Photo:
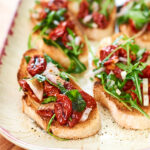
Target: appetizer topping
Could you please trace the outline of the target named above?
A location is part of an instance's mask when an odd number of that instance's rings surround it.
[[[44,71],[46,67],[46,62],[44,58],[40,56],[35,56],[31,58],[28,64],[27,69],[30,75],[34,76],[34,75],[42,73]]]
[[[100,63],[95,63],[96,67],[95,72],[95,76],[100,79],[100,81],[103,86],[105,91],[112,96],[118,100],[126,107],[130,110],[135,109],[147,117],[150,118],[150,116],[141,108],[144,106],[149,106],[150,96],[150,65],[147,65],[147,63],[148,57],[150,53],[136,45],[134,42],[133,38],[128,38],[124,36],[121,36],[117,38],[113,44],[104,48],[100,51]],[[126,59],[126,61],[122,60]],[[102,71],[98,70],[102,69]]]
[[[45,57],[39,56],[28,57],[29,59],[30,58],[29,62],[27,61],[25,62],[28,63],[27,70],[32,64],[34,71],[34,77],[32,72],[28,70],[28,74],[32,74],[33,78],[29,78],[30,76],[31,75],[27,75],[28,78],[19,81],[20,86],[22,87],[23,91],[33,98],[33,102],[34,100],[41,106],[38,106],[37,114],[38,113],[44,119],[51,120],[51,119],[56,121],[61,125],[66,125],[70,127],[72,127],[78,123],[79,121],[83,121],[87,120],[90,113],[96,106],[96,102],[95,102],[94,98],[85,92],[77,89],[74,86],[70,81],[69,76],[68,78],[67,73],[59,71],[57,67],[61,68],[61,66],[51,58],[47,55],[43,55]],[[27,57],[23,59],[27,60]],[[43,66],[45,67],[40,67]]]
[[[146,30],[149,31],[149,25],[147,24],[150,24],[150,7],[146,4],[146,0],[141,0],[137,1],[128,1],[123,7],[121,10],[121,11],[118,16],[118,22],[119,26],[121,24],[125,24],[125,23],[129,24],[130,27],[133,32],[138,32],[138,31],[143,29],[145,26],[146,24],[146,29],[142,30],[145,32]]]
[[[28,79],[26,80],[27,84],[28,84],[35,95],[41,102],[43,98],[43,84],[39,82],[38,81],[38,80],[34,78],[32,79]]]
[[[112,8],[114,5],[114,1],[112,0],[107,0],[103,1],[105,0],[100,1],[94,0],[82,0],[80,4],[80,6],[78,14],[78,18],[82,24],[86,27],[93,28],[99,28],[103,29],[107,27],[108,23],[108,20],[110,16],[111,10],[112,12]]]
[[[39,32],[39,34],[43,39],[44,43],[50,46],[53,46],[60,49],[68,56],[71,61],[71,63],[67,72],[72,73],[80,73],[86,70],[86,68],[84,64],[78,59],[78,56],[83,52],[84,44],[82,40],[77,34],[76,28],[74,26],[73,19],[72,21],[69,17],[67,5],[67,0],[53,0],[46,2],[48,1],[41,0],[40,3],[35,6],[32,13],[39,9],[40,7],[41,11],[37,11],[36,14],[40,18],[34,17],[34,18],[37,23],[34,27],[33,29],[33,33],[35,32]],[[30,49],[31,47],[31,36],[28,43],[29,47]],[[33,76],[35,75],[33,72]],[[31,13],[31,18],[32,16],[32,14]]]

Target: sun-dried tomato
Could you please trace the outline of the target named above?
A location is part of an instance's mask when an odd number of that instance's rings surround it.
[[[47,14],[45,11],[46,10],[42,10],[39,15],[39,19],[41,20],[46,18]]]
[[[45,92],[47,96],[58,96],[56,95],[60,94],[60,90],[56,87],[50,84],[46,81],[44,83],[44,94]]]
[[[138,32],[138,30],[135,25],[133,20],[130,19],[129,22],[129,24],[133,32]]]
[[[150,53],[147,51],[143,54],[142,59],[140,59],[140,62],[146,62]]]
[[[50,8],[48,9],[56,11],[62,8],[67,8],[67,0],[50,0],[49,2],[43,1],[40,2],[41,6],[44,8]]]
[[[98,26],[98,27],[103,29],[107,27],[108,23],[107,19],[106,18],[103,14],[101,14],[98,12],[93,12],[92,17],[93,15],[93,20]]]
[[[67,48],[71,50],[73,48],[67,45],[67,44],[69,41],[68,36],[68,32],[65,32],[62,37],[62,42],[65,46]]]
[[[26,81],[27,80],[21,80],[20,79],[19,84],[25,92],[28,92],[29,96],[33,98],[36,102],[40,103],[40,101],[33,92],[32,90]]]
[[[72,113],[72,104],[71,100],[65,95],[61,94],[57,96],[57,100],[54,107],[55,107],[55,112],[57,120],[58,121],[60,125],[65,125],[68,121],[68,120]]]
[[[148,65],[142,72],[142,74],[140,74],[140,77],[145,78],[150,78],[150,65]]]
[[[82,116],[83,112],[79,112],[73,111],[72,116],[71,114],[71,119],[73,120],[69,120],[68,123],[69,127],[72,127],[76,125],[80,120]]]
[[[78,14],[78,18],[81,19],[88,15],[89,13],[89,3],[85,0],[83,0],[80,4],[80,6]]]
[[[37,110],[37,113],[42,117],[47,118],[51,118],[52,117],[54,113],[53,110],[49,109],[45,109],[47,110]]]
[[[150,31],[150,22],[147,27],[147,30]]]
[[[27,69],[29,73],[29,74],[33,76],[37,74],[41,74],[46,68],[46,64],[47,64],[45,59],[43,57],[36,55],[38,56],[34,56],[31,58],[27,67]]]
[[[54,30],[50,32],[50,36],[49,34],[50,39],[54,40],[54,41],[58,39],[58,38],[62,38],[63,36],[67,31],[66,32],[67,27],[71,29],[75,28],[74,27],[74,25],[72,21],[68,20],[66,21],[64,21],[59,24]]]
[[[130,81],[127,81],[123,88],[124,91],[126,91],[132,88],[133,84],[134,85],[132,80],[128,80]]]
[[[122,79],[121,74],[122,71],[119,67],[115,66],[115,70],[114,68],[113,72],[117,78]]]
[[[76,89],[75,88],[72,83],[66,81],[64,84],[65,89],[70,90]]]
[[[96,102],[94,98],[90,95],[87,93],[83,91],[79,91],[82,97],[85,101],[86,102],[86,106],[89,108],[95,108],[96,106]]]

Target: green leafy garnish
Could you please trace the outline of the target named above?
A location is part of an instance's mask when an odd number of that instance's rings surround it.
[[[28,64],[31,58],[30,56],[26,56],[24,57],[25,59],[27,64]]]
[[[28,49],[31,49],[32,47],[32,42],[31,44],[32,38],[32,33],[31,33],[28,38]]]
[[[47,63],[51,63],[50,62],[56,65],[56,67],[63,69],[64,69],[59,63],[54,60],[49,56],[46,54],[44,54],[44,58],[45,58]]]
[[[80,112],[84,110],[86,106],[86,104],[78,90],[74,89],[76,90],[71,90],[66,92],[65,95],[67,95],[72,102],[73,111],[74,110],[78,112]]]
[[[119,20],[117,20],[119,25],[121,24],[128,23],[128,22],[130,19],[133,20],[134,23],[136,28],[139,29],[140,29],[146,24],[150,22],[150,10],[148,6],[147,5],[144,0],[140,0],[138,1],[132,1],[128,3],[125,7],[129,8],[129,9],[126,14],[124,14],[117,19]]]
[[[50,131],[49,132],[50,128],[50,127],[52,123],[55,118],[56,115],[54,114],[51,118],[48,124],[47,129],[48,134]]]
[[[49,97],[44,99],[42,103],[43,104],[47,104],[51,102],[56,102],[56,99],[58,99],[54,96],[49,96]]]
[[[60,77],[65,80],[68,81],[69,81],[69,79],[68,75],[64,72],[60,72]]]

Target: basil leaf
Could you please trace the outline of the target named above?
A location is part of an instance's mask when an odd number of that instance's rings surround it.
[[[49,97],[44,99],[42,103],[42,104],[46,104],[52,102],[56,102],[56,99],[58,99],[54,96],[49,96]]]
[[[60,77],[65,80],[68,81],[69,81],[69,79],[68,75],[64,72],[60,72]]]
[[[25,59],[27,64],[28,64],[31,58],[30,56],[26,56],[24,57]]]
[[[45,58],[47,63],[51,62],[51,63],[55,64],[58,68],[64,69],[60,64],[55,61],[49,56],[46,54],[44,54],[44,58]]]
[[[74,110],[78,112],[81,112],[85,109],[86,105],[86,103],[83,99],[81,95],[78,90],[74,89],[76,90],[71,90],[66,92],[65,95],[67,95],[72,102],[73,111]]]

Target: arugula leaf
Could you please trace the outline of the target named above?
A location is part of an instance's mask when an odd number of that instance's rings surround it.
[[[73,111],[74,110],[78,112],[80,112],[84,110],[86,106],[86,103],[83,99],[81,95],[78,90],[74,89],[76,90],[71,90],[66,92],[65,95],[67,95],[72,102]]]
[[[61,49],[62,48],[58,45],[60,44],[56,44],[58,43],[50,39],[43,38],[44,43],[48,45],[56,47]]]
[[[64,72],[60,72],[60,77],[65,80],[68,81],[69,81],[69,79],[68,75]]]
[[[24,57],[25,59],[27,64],[28,64],[31,58],[30,56],[26,56]]]
[[[31,44],[32,37],[32,33],[31,33],[28,38],[28,49],[31,49],[32,47],[32,42]]]
[[[54,114],[51,118],[48,124],[47,129],[48,134],[50,131],[49,132],[50,128],[50,127],[52,123],[55,118],[56,115]]]
[[[135,93],[136,93],[141,104],[142,104],[142,96],[140,84],[141,82],[139,78],[137,73],[134,71],[133,73],[132,80],[134,83],[136,88]]]
[[[67,71],[69,73],[76,73],[74,74],[79,73],[81,73],[85,71],[86,70],[86,66],[81,62],[79,62],[81,61],[77,59],[79,58],[74,57],[76,56],[70,55],[71,64],[70,65]]]
[[[62,84],[58,82],[57,85],[57,86],[63,95],[64,94],[67,92],[67,88],[66,90],[65,88]]]
[[[64,69],[64,67],[62,67],[59,63],[54,60],[49,56],[46,54],[44,54],[44,58],[45,58],[47,63],[51,62],[51,63],[55,64],[58,68]]]
[[[131,107],[139,111],[140,112],[149,119],[150,119],[150,117],[143,109],[139,107],[136,100],[130,100]]]
[[[67,28],[67,30],[69,34],[72,38],[72,40],[66,44],[71,47],[72,47],[72,51],[68,51],[71,53],[73,53],[73,55],[78,56],[80,53],[81,55],[82,50],[81,52],[81,48],[83,48],[83,44],[78,45],[77,46],[75,42],[76,38],[76,37],[73,31],[69,28]]]
[[[56,102],[56,99],[58,99],[54,96],[49,96],[49,97],[44,99],[42,103],[42,104],[46,104],[52,102]]]
[[[60,141],[68,141],[70,139],[67,139],[61,138],[57,136],[50,132],[47,133],[52,136],[56,139]]]

